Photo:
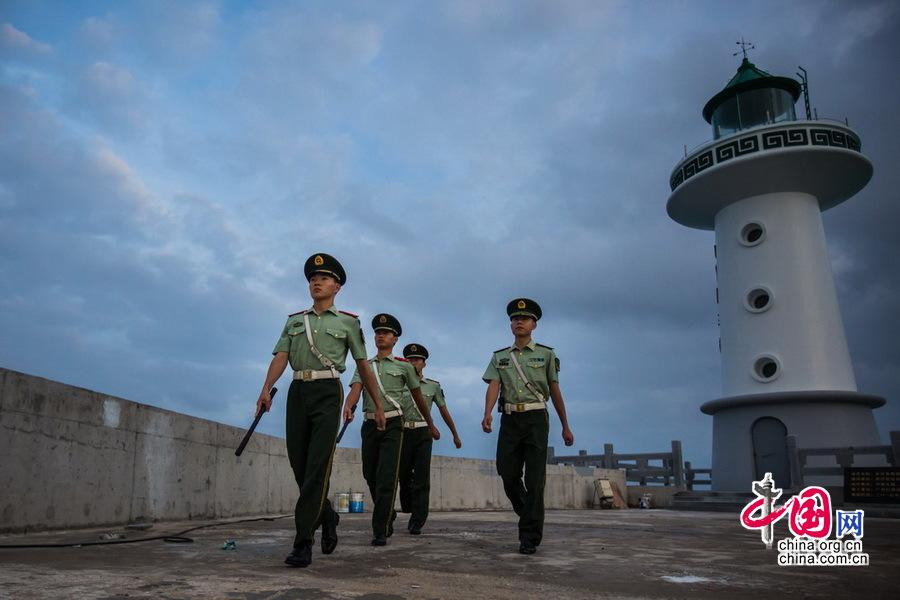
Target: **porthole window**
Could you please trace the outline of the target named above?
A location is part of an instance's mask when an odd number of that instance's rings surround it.
[[[758,381],[765,383],[771,382],[779,376],[781,372],[781,365],[777,358],[771,355],[761,355],[754,362],[752,372],[753,377]]]
[[[755,246],[764,241],[766,233],[765,228],[762,223],[756,222],[750,222],[741,229],[740,236],[740,240],[743,245],[749,247]]]
[[[761,313],[772,307],[773,299],[771,291],[765,287],[759,286],[750,290],[745,294],[744,301],[745,309],[753,313]]]

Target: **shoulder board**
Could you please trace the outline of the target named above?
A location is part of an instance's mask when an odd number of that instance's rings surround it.
[[[338,310],[339,313],[347,315],[357,319],[360,317],[358,315],[347,311],[342,310]]]
[[[439,386],[440,386],[440,382],[436,380],[428,378],[424,378],[424,380],[438,385]]]
[[[510,349],[510,347],[506,346],[494,351],[494,353],[498,353],[506,351]]]
[[[393,356],[394,360],[396,360],[409,363],[407,362],[410,362],[405,358],[397,356]]]
[[[551,350],[553,350],[553,348],[539,343],[534,344],[537,346]]]
[[[290,314],[289,317],[291,317],[307,313],[308,311],[308,309],[300,311]]]

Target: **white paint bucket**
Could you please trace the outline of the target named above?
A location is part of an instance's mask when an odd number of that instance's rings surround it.
[[[341,513],[347,513],[351,511],[349,509],[350,505],[350,493],[344,492],[336,494],[336,512]]]

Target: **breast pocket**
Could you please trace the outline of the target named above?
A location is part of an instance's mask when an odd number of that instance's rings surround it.
[[[405,385],[403,371],[399,369],[390,367],[384,369],[383,374],[383,383],[387,391],[404,389]]]
[[[343,341],[347,338],[347,332],[342,330],[329,328],[325,330],[327,334],[335,339]]]
[[[532,373],[538,373],[543,371],[546,367],[546,359],[542,357],[528,358],[525,365],[530,369]]]
[[[298,325],[290,327],[287,332],[289,336],[305,335],[305,326],[303,323],[299,323]]]

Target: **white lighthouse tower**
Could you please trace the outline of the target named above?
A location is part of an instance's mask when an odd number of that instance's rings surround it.
[[[702,412],[713,415],[712,489],[749,491],[752,481],[771,471],[779,487],[789,487],[792,483],[784,435],[795,434],[801,448],[880,445],[872,409],[884,405],[884,398],[858,393],[826,249],[821,212],[849,199],[869,182],[874,168],[862,153],[859,136],[844,123],[797,119],[794,106],[802,90],[798,80],[775,76],[758,69],[745,57],[732,80],[704,106],[703,116],[713,127],[714,140],[693,151],[678,164],[671,175],[667,212],[673,220],[692,228],[714,230],[722,374],[722,397],[701,405]]]

